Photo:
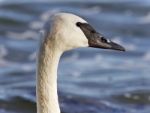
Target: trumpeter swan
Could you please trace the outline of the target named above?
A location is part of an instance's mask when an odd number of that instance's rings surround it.
[[[41,45],[39,51],[37,70],[37,82],[36,86],[37,106],[37,113],[60,113],[59,102],[58,104],[57,83],[57,69],[60,57],[61,56],[63,52],[76,48],[81,47],[90,47],[99,48],[112,49],[116,50],[125,51],[125,49],[121,46],[111,41],[106,39],[91,26],[83,19],[73,14],[67,13],[57,13],[52,16],[47,25],[50,28],[46,28],[44,31],[43,40],[42,38]]]

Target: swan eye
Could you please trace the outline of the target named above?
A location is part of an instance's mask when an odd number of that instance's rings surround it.
[[[79,21],[78,23],[77,21],[76,26],[80,27],[81,23]]]
[[[107,39],[106,39],[103,37],[101,37],[101,41],[104,43],[107,43]]]

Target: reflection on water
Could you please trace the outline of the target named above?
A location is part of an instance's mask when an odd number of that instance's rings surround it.
[[[1,4],[0,7],[0,113],[36,113],[35,98],[35,67],[36,49],[38,45],[39,36],[38,31],[40,30],[51,14],[59,11],[72,12],[81,16],[88,20],[96,29],[106,36],[125,46],[127,50],[125,53],[112,51],[87,48],[78,49],[73,51],[67,52],[63,55],[59,68],[59,91],[60,103],[63,113],[150,113],[150,75],[149,77],[150,69],[150,54],[149,50],[150,46],[150,31],[149,33],[150,25],[150,3],[145,1],[127,1],[123,2],[121,1],[116,3],[116,1],[88,2],[81,1],[79,2],[42,2],[38,3],[30,2],[17,4],[16,2]]]

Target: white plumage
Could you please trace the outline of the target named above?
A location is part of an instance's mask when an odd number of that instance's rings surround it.
[[[87,46],[102,48],[115,49],[120,50],[124,50],[122,47],[112,42],[107,42],[107,40],[98,33],[83,19],[78,16],[72,14],[66,13],[58,13],[54,15],[53,15],[47,24],[47,26],[44,30],[42,38],[43,37],[39,51],[39,53],[37,61],[37,82],[36,86],[37,106],[37,113],[60,113],[59,102],[58,104],[57,83],[57,69],[59,61],[60,58],[63,52],[76,48],[81,47],[89,47]]]
[[[86,22],[86,21],[79,17],[72,14],[64,13],[59,13],[52,16],[50,21],[46,24],[51,25],[50,29],[48,29],[48,28],[44,30],[45,34],[44,33],[45,37],[42,39],[41,46],[39,52],[38,62],[37,75],[37,93],[36,91],[37,97],[37,112],[40,113],[60,113],[59,104],[58,105],[57,85],[57,70],[58,64],[60,57],[63,52],[74,48],[81,47],[87,47],[88,45],[88,41],[84,34],[80,29],[81,28],[76,27],[76,22]]]

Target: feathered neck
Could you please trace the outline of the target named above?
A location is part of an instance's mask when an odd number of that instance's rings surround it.
[[[50,41],[46,39],[45,38],[41,45],[39,52],[38,62],[37,73],[37,85],[36,89],[37,103],[37,113],[60,113],[59,103],[58,102],[57,85],[57,70],[60,57],[62,53],[61,51],[57,50],[57,48],[55,48],[54,44]]]

